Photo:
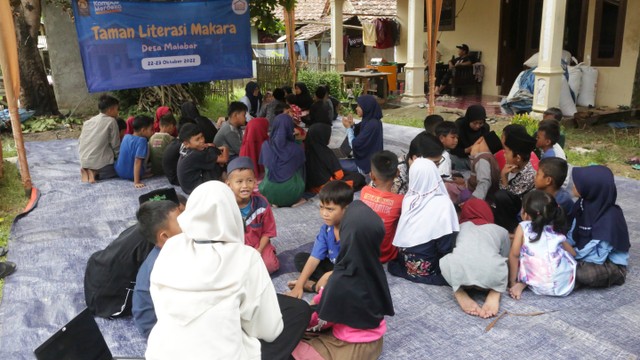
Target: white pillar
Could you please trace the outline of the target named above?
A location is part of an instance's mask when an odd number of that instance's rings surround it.
[[[407,41],[407,63],[405,67],[405,90],[403,102],[425,102],[424,85],[425,78],[424,73],[425,67],[423,57],[424,29],[424,12],[425,0],[408,0],[408,18],[406,31],[408,32]]]
[[[395,50],[396,52],[396,61],[399,63],[406,63],[407,61],[408,25],[408,18],[409,14],[408,7],[408,1],[404,0],[397,0],[397,19],[400,25],[400,41]]]
[[[566,7],[566,0],[545,0],[543,6],[543,11],[541,27],[538,61],[538,67],[534,70],[535,78],[535,82],[533,104],[533,111],[540,113],[544,112],[548,107],[558,107],[559,103],[563,72],[561,65],[562,49],[564,30],[564,23]]]
[[[331,0],[331,63],[333,66],[335,71],[340,72],[344,72],[345,70],[344,54],[343,35],[343,8],[344,0]]]

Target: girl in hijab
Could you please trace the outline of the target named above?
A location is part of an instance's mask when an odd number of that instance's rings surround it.
[[[493,317],[498,313],[501,294],[506,291],[508,280],[507,258],[509,254],[510,246],[509,233],[503,228],[494,224],[494,218],[490,207],[483,199],[471,198],[463,204],[460,220],[460,229],[453,252],[444,256],[440,261],[440,266],[443,277],[453,288],[454,296],[462,310],[468,314],[485,318]],[[465,289],[469,287],[481,288],[489,291],[481,308],[467,293]]]
[[[182,117],[192,119],[198,126],[202,132],[206,143],[213,143],[214,138],[217,133],[217,129],[211,120],[206,117],[200,115],[200,114],[194,102],[190,101],[183,103],[181,107]]]
[[[245,96],[240,99],[248,108],[247,117],[247,122],[256,117],[258,112],[260,109],[262,101],[262,95],[258,85],[255,81],[251,81],[246,84],[245,89]]]
[[[622,285],[626,278],[630,244],[628,228],[622,209],[616,204],[617,192],[613,174],[607,167],[601,166],[575,167],[572,172],[574,196],[579,197],[573,208],[572,213],[574,220],[573,225],[567,236],[568,240],[573,245],[576,252],[575,258],[578,262],[576,277],[576,282],[584,286],[595,287],[608,287],[614,285]]]
[[[156,133],[160,131],[160,119],[165,115],[171,113],[171,111],[169,107],[165,106],[161,106],[157,108],[154,119],[153,127],[154,133]],[[176,137],[178,135],[176,129],[173,133],[169,135]]]
[[[259,187],[261,194],[266,197],[271,204],[280,207],[292,206],[300,200],[305,188],[304,174],[305,156],[303,147],[295,143],[294,132],[294,124],[292,118],[286,114],[279,114],[274,120],[270,139],[262,144],[259,163],[265,166],[265,176]]]
[[[386,326],[385,315],[394,315],[394,309],[385,273],[379,260],[380,248],[385,232],[383,222],[377,214],[361,201],[354,201],[347,208],[341,222],[339,234],[341,245],[333,272],[326,285],[313,299],[312,304],[317,304],[317,308],[311,319],[309,331],[318,331],[330,328],[333,331],[321,333],[317,336],[302,341],[291,355],[296,359],[376,359],[381,353]]]
[[[453,250],[457,234],[460,229],[456,212],[434,161],[424,158],[417,158],[410,163],[409,174],[409,189],[403,200],[402,210],[393,244],[400,251],[396,261],[389,262],[388,271],[393,275],[406,278],[411,281],[434,285],[448,285],[441,273],[439,262],[442,257]]]
[[[340,161],[343,169],[354,172],[359,172],[366,175],[370,172],[370,159],[373,154],[383,150],[383,132],[381,119],[383,115],[380,107],[375,97],[371,95],[361,95],[357,100],[356,114],[362,118],[361,123],[355,124],[351,115],[347,117],[343,117],[343,125],[347,130],[347,137],[353,153],[353,159],[346,159]]]
[[[471,148],[478,139],[489,133],[490,128],[486,121],[486,111],[482,105],[476,104],[468,107],[464,116],[455,121],[458,128],[458,144],[451,152],[451,159],[455,169],[458,171],[471,170],[469,156]]]
[[[306,85],[302,82],[296,82],[294,87],[295,99],[295,104],[299,107],[304,111],[309,109],[313,103],[313,99]]]
[[[269,121],[265,118],[255,118],[250,122],[248,123],[245,129],[240,150],[240,156],[244,156],[249,157],[252,161],[254,166],[256,178],[260,180],[264,177],[264,167],[259,162],[262,145],[265,141],[269,139],[268,130],[269,132]]]
[[[312,124],[306,138],[306,168],[307,188],[309,192],[317,194],[326,183],[335,180],[340,180],[344,181],[357,191],[361,189],[365,182],[364,176],[356,172],[343,171],[339,161],[334,152],[328,146],[331,135],[331,126],[323,123]]]

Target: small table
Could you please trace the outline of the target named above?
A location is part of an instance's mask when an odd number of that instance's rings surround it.
[[[358,71],[351,71],[347,72],[340,73],[341,77],[342,77],[343,89],[345,85],[345,79],[348,78],[360,79],[362,86],[363,94],[368,94],[369,82],[371,79],[375,80],[378,85],[377,94],[381,99],[386,99],[388,93],[387,78],[391,73],[382,72]],[[381,90],[380,85],[382,88]]]

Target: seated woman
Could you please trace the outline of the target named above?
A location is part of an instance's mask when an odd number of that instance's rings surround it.
[[[260,181],[264,176],[264,167],[259,164],[260,153],[263,143],[269,139],[268,131],[269,129],[269,122],[267,118],[254,118],[251,122],[247,123],[242,140],[240,151],[240,156],[244,156],[248,157],[252,160],[254,167],[256,178]]]
[[[468,171],[471,169],[469,156],[471,148],[478,139],[488,134],[490,130],[489,126],[486,122],[486,111],[482,105],[476,104],[468,107],[464,117],[457,119],[455,123],[458,127],[458,144],[451,152],[451,160],[453,165],[453,169],[459,172],[464,171]]]
[[[365,180],[364,176],[356,172],[343,171],[339,161],[334,152],[328,146],[331,135],[331,126],[323,123],[318,123],[312,125],[309,129],[306,139],[306,162],[307,190],[315,194],[319,193],[323,186],[327,183],[334,180],[343,180],[352,187],[354,191],[358,191],[364,186]]]
[[[214,138],[217,133],[217,129],[211,120],[206,117],[201,116],[196,106],[193,102],[188,101],[182,104],[181,109],[183,118],[188,118],[193,120],[198,126],[202,132],[206,143],[213,143]]]
[[[281,207],[291,206],[299,202],[305,202],[301,198],[305,188],[304,174],[305,158],[303,147],[295,142],[293,118],[286,114],[279,114],[274,120],[270,139],[262,144],[259,164],[265,165],[265,176],[259,187],[261,194],[266,197],[270,204]]]
[[[459,227],[457,215],[435,163],[438,159],[417,158],[411,162],[409,173],[409,189],[403,200],[402,210],[393,244],[399,251],[398,258],[394,261],[389,262],[388,269],[389,273],[396,276],[403,277],[411,281],[434,285],[448,285],[441,273],[439,263],[441,258],[453,250]]]
[[[383,222],[377,214],[361,201],[354,201],[347,207],[340,225],[340,249],[333,272],[326,285],[313,299],[312,304],[317,304],[317,311],[311,316],[310,331],[319,331],[331,328],[330,332],[323,332],[300,342],[292,354],[294,359],[377,359],[382,351],[384,335],[387,329],[385,315],[394,315],[393,304],[386,276],[379,260],[381,243],[385,233]]]
[[[509,233],[503,228],[494,224],[494,218],[490,207],[484,200],[473,198],[464,203],[460,219],[460,229],[453,252],[443,257],[440,261],[440,267],[444,278],[452,286],[455,298],[463,311],[468,314],[485,318],[493,317],[498,313],[501,294],[506,291],[508,279],[508,268],[506,263],[510,248]],[[471,287],[489,290],[484,303],[481,308],[467,293],[465,289]]]
[[[624,284],[626,278],[630,244],[630,239],[627,224],[621,208],[616,204],[617,192],[613,174],[607,167],[602,166],[574,167],[572,174],[574,189],[574,196],[580,197],[573,208],[574,225],[567,235],[568,241],[573,244],[576,252],[575,258],[578,262],[576,273],[576,282],[582,286],[597,287],[607,287]]]
[[[347,137],[353,153],[353,159],[345,159],[340,161],[343,169],[348,171],[359,172],[365,175],[370,172],[370,160],[372,155],[383,150],[383,130],[381,120],[383,116],[381,109],[375,97],[371,95],[361,95],[357,100],[356,114],[362,118],[361,123],[355,124],[352,116],[343,117],[343,125],[347,130]]]

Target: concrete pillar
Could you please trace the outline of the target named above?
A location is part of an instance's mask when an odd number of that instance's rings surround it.
[[[331,63],[333,66],[335,71],[340,72],[344,72],[345,70],[344,54],[343,35],[343,8],[344,0],[331,0]]]
[[[400,41],[395,50],[396,61],[399,63],[407,63],[407,55],[408,33],[408,18],[409,14],[408,7],[408,1],[399,0],[397,3],[397,19],[400,25]]]
[[[564,32],[564,23],[566,7],[566,0],[544,0],[543,9],[538,60],[538,67],[534,70],[535,78],[535,82],[533,104],[533,111],[539,113],[543,112],[550,107],[558,107],[559,103],[563,72],[561,65],[562,47]]]
[[[101,93],[89,94],[86,86],[77,37],[76,29],[68,14],[52,3],[43,2],[43,12],[46,31],[54,90],[59,109],[63,113],[74,111],[73,115],[77,117],[81,115],[93,115],[98,112],[97,100]]]
[[[407,43],[407,63],[405,67],[405,92],[402,102],[425,102],[424,85],[425,78],[424,73],[425,67],[423,57],[424,29],[424,12],[425,0],[408,0]]]

